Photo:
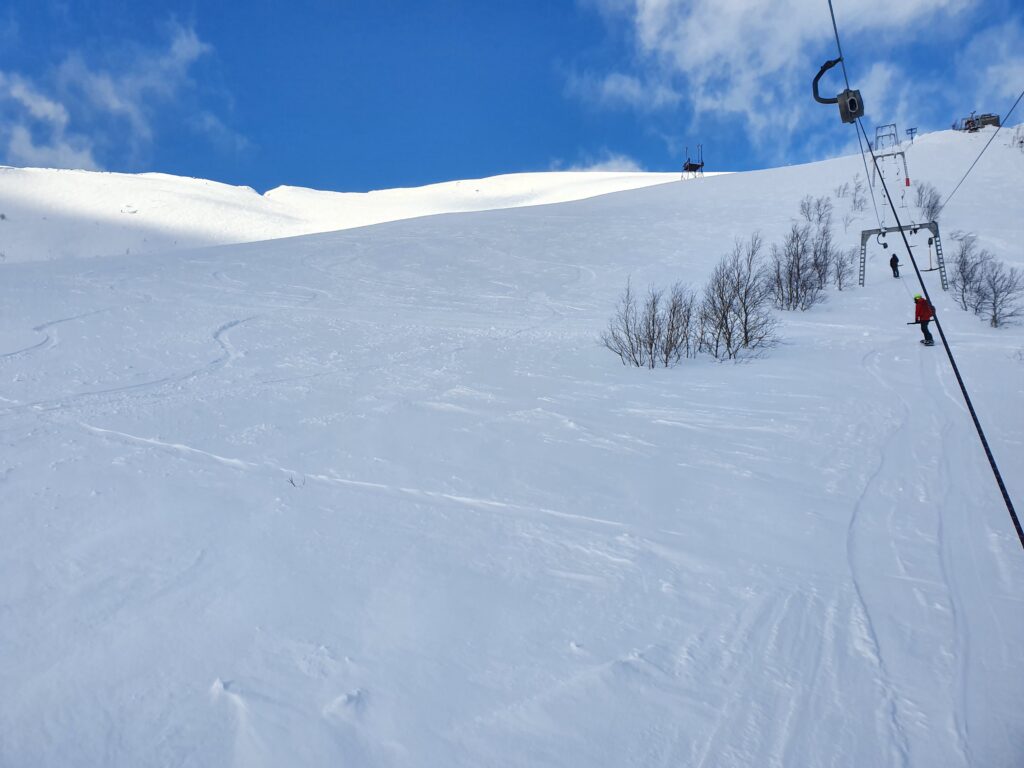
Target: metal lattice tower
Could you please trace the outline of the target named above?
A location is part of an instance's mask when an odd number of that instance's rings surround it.
[[[878,126],[876,126],[876,135],[874,144],[874,148],[876,152],[888,149],[899,148],[901,143],[898,134],[897,128],[895,123]]]
[[[902,160],[904,175],[904,179],[906,179],[906,185],[909,186],[909,174],[905,155],[904,151],[898,149],[892,151],[876,153],[875,158],[879,161],[887,157],[898,158]],[[878,163],[876,162],[875,167],[872,169],[871,184],[873,188],[876,183],[878,172]]]
[[[932,234],[932,240],[934,244],[938,266],[932,269],[922,271],[940,271],[941,286],[943,290],[948,290],[948,281],[938,224],[933,221],[925,223],[904,225],[898,228],[894,227],[889,229],[882,228],[878,229],[863,230],[861,234],[861,241],[858,280],[861,287],[865,286],[866,260],[866,249],[867,241],[872,237],[879,237],[884,238],[888,231],[903,231],[914,235],[921,229],[928,229]]]

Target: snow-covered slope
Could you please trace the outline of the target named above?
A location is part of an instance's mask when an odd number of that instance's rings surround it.
[[[335,193],[283,186],[260,195],[248,187],[235,187],[211,181],[150,173],[136,175],[82,171],[0,167],[0,263],[116,254],[139,255],[188,247],[255,241],[343,229],[446,212],[486,210],[563,202],[677,180],[677,174],[616,172],[563,172],[514,174],[407,189],[395,189],[361,193]]]
[[[1024,559],[941,349],[922,348],[910,320],[912,282],[888,276],[887,254],[873,248],[865,287],[832,294],[825,306],[782,316],[783,345],[740,366],[699,360],[668,371],[627,369],[595,342],[626,282],[703,281],[719,256],[755,229],[778,242],[804,194],[826,194],[864,169],[858,157],[659,186],[558,205],[440,216],[299,238],[165,254],[0,265],[0,765],[477,766],[1018,766],[1024,751],[1024,716],[1017,704],[1024,682]],[[957,308],[925,274],[1013,498],[1024,499],[1024,332],[994,330]],[[1003,259],[1021,264],[1023,155],[995,142],[943,215],[944,232],[972,230]],[[912,178],[949,190],[988,137],[941,134],[920,139],[908,155]],[[836,232],[846,246],[875,221],[869,208]]]

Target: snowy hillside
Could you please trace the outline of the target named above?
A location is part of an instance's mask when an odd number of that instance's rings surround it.
[[[235,187],[211,181],[150,173],[137,175],[83,171],[0,167],[0,263],[124,254],[139,255],[189,247],[256,241],[343,229],[446,212],[471,211],[565,202],[677,180],[678,174],[610,172],[564,172],[512,174],[476,180],[448,182],[418,188],[385,190],[365,193],[335,193],[283,186],[260,195],[248,187]]]
[[[941,348],[924,349],[911,325],[913,282],[889,277],[888,254],[872,243],[866,282],[807,312],[780,314],[783,343],[758,360],[720,365],[703,358],[666,371],[626,368],[596,341],[626,283],[703,282],[720,256],[754,230],[779,243],[804,195],[826,195],[864,170],[860,157],[662,185],[555,205],[436,216],[290,239],[166,253],[0,264],[0,765],[7,766],[798,766],[1019,766],[1024,756],[1023,556]],[[993,329],[955,307],[932,272],[925,276],[1013,499],[1024,506],[1024,328]],[[1024,155],[996,140],[941,218],[944,233],[971,231],[1004,261],[1024,266]],[[920,138],[907,154],[911,178],[950,191],[988,136],[944,133]],[[877,226],[870,206],[843,225],[850,199],[835,200],[839,242],[858,245],[860,228]],[[294,204],[305,194],[281,189],[266,199]]]

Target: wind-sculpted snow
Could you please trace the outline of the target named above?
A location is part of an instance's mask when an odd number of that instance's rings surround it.
[[[559,205],[424,218],[301,238],[150,255],[0,265],[0,765],[477,766],[1017,766],[1024,752],[1024,717],[1016,703],[1024,686],[1024,559],[941,348],[924,349],[910,320],[912,283],[888,277],[888,252],[872,251],[866,287],[835,293],[812,311],[781,315],[782,344],[760,358],[723,366],[701,358],[667,371],[626,368],[597,341],[629,276],[636,286],[703,280],[721,254],[755,229],[777,242],[805,194],[826,194],[861,168],[859,157],[662,186]],[[1014,499],[1024,496],[1024,332],[1018,327],[995,330],[957,308],[926,273],[944,325]],[[1018,238],[1023,156],[995,143],[944,216],[943,231],[972,230],[994,250]],[[919,140],[907,160],[941,189],[956,181],[986,137],[943,134]],[[846,247],[857,242],[871,209],[837,235]]]
[[[560,172],[511,174],[482,179],[447,182],[416,188],[372,191],[365,193],[341,193],[282,186],[260,195],[248,187],[237,187],[206,180],[155,174],[126,174],[0,166],[0,264],[30,261],[117,255],[140,256],[201,246],[257,241],[344,229],[442,213],[486,210],[557,203],[674,181],[677,174],[626,172]]]

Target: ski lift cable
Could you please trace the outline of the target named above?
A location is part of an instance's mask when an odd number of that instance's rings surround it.
[[[862,142],[860,133],[858,130],[857,135],[860,151],[865,171],[865,184],[867,185],[869,194],[870,194],[877,224],[879,229],[883,228],[881,217],[879,213],[878,206],[874,193],[873,186],[870,181],[870,174],[868,170],[864,143]],[[870,142],[867,147],[870,149]]]
[[[937,314],[933,313],[933,318],[952,368],[1006,507],[1018,536],[1022,548],[1024,548],[1024,530],[1018,517],[972,402]],[[858,139],[860,143],[862,135],[871,155],[874,167],[882,184],[885,199],[889,199],[889,204],[909,258],[916,274],[923,293],[930,306],[934,307],[899,217],[878,164],[878,159],[872,148],[861,119],[857,117]],[[848,91],[849,86],[832,0],[828,0],[829,8],[838,51]],[[1014,109],[1024,95],[1023,91],[1015,103]]]
[[[986,143],[974,161],[954,188],[942,203],[939,208],[935,218],[946,206],[950,200],[976,165],[989,146],[996,137],[1004,124],[1008,121],[1010,116],[1024,96],[1024,89],[1020,94],[990,138]]]
[[[849,91],[850,87],[845,61],[843,54],[838,31],[832,0],[828,0],[828,4],[838,52],[839,56],[839,60],[843,74],[846,87]]]
[[[870,179],[871,175],[868,170],[864,142],[862,142],[860,132],[857,132],[857,137],[865,173],[865,180],[872,202],[877,224],[879,229],[883,228],[881,217],[879,213],[878,206]],[[836,42],[840,66],[843,73],[844,81],[848,91],[850,88],[849,79],[843,54],[833,7],[832,0],[828,0],[829,9]],[[870,141],[867,146],[870,148]]]
[[[899,281],[907,294],[909,298],[913,299],[913,291],[909,287],[908,281],[901,280]],[[903,266],[901,262],[898,266]]]
[[[933,318],[957,381],[999,489],[1021,544],[1024,549],[1024,530],[1018,517],[987,439],[970,397],[939,319],[937,311]],[[898,229],[926,300],[933,306],[920,270],[914,257],[908,240],[888,192],[884,178],[879,171],[879,176]],[[872,149],[871,153],[876,169],[878,168],[878,160]],[[856,123],[862,133],[864,128],[859,118]]]

